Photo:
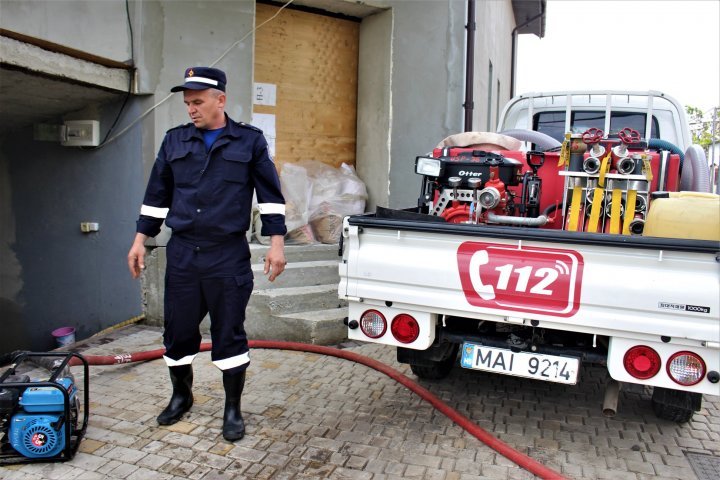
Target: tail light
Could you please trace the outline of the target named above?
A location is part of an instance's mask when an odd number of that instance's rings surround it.
[[[398,314],[393,320],[391,324],[391,333],[398,342],[407,344],[413,342],[418,338],[420,330],[418,322],[411,316],[407,314]]]
[[[632,376],[639,379],[648,379],[653,377],[659,372],[661,365],[661,360],[659,354],[653,349],[647,346],[635,346],[627,351],[623,359],[623,364],[627,372]]]
[[[671,379],[677,383],[684,386],[691,386],[700,382],[705,377],[706,367],[704,361],[697,354],[687,351],[681,351],[672,355],[668,361],[667,366],[667,372]]]
[[[381,337],[386,332],[387,324],[385,317],[377,310],[368,310],[363,313],[360,319],[360,326],[361,330],[367,337],[375,339]]]

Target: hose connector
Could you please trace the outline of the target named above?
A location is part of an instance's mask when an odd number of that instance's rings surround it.
[[[626,156],[619,159],[616,163],[616,169],[619,174],[628,175],[634,173],[636,167],[636,163],[634,159]]]
[[[641,218],[635,218],[630,222],[629,226],[629,230],[632,235],[642,235],[644,230],[645,220]]]
[[[584,160],[583,165],[583,169],[586,173],[591,174],[597,174],[600,169],[601,163],[600,159],[596,157],[590,156]]]

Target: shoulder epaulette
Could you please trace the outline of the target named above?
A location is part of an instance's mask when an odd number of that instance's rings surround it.
[[[242,122],[237,122],[239,126],[245,128],[250,129],[262,134],[263,132],[261,129],[250,124]]]
[[[170,129],[165,132],[167,133],[180,129],[188,128],[189,127],[193,126],[195,125],[191,122],[181,125],[179,125]]]

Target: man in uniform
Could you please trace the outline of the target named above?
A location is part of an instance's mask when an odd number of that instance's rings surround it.
[[[199,350],[201,339],[199,324],[209,311],[211,320],[212,361],[222,372],[226,399],[223,418],[223,437],[230,441],[242,439],[245,431],[240,402],[249,360],[248,342],[244,327],[245,311],[253,286],[253,277],[246,231],[250,228],[253,192],[256,193],[262,224],[261,235],[271,236],[271,245],[265,257],[264,271],[272,282],[284,269],[285,202],[281,192],[277,171],[269,155],[267,143],[261,130],[246,124],[235,122],[226,115],[226,74],[221,70],[205,67],[195,67],[186,69],[184,84],[171,88],[173,92],[182,91],[191,123],[171,129],[166,133],[150,176],[137,225],[136,236],[128,255],[128,266],[133,277],[137,279],[144,268],[145,241],[159,233],[163,220],[173,231],[166,248],[167,262],[165,281],[164,342],[166,349],[164,358],[168,366],[173,392],[168,405],[156,419],[160,425],[169,425],[177,422],[192,406],[192,362]]]

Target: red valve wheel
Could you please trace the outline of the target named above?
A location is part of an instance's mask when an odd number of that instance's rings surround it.
[[[619,133],[619,137],[624,144],[630,144],[639,142],[641,139],[640,133],[636,130],[628,127],[622,129]]]
[[[582,139],[585,144],[594,144],[599,142],[603,137],[604,133],[600,128],[592,127],[584,132],[582,135]]]

